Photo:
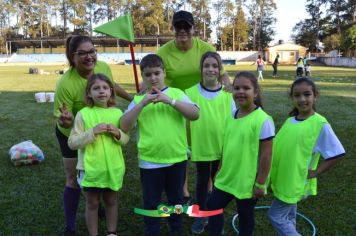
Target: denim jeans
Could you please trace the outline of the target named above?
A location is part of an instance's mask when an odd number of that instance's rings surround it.
[[[296,222],[297,204],[289,204],[281,201],[275,198],[273,201],[271,206],[268,212],[269,217],[274,228],[279,236],[300,236],[296,229]]]
[[[168,167],[152,169],[144,169],[140,168],[140,175],[143,192],[143,208],[149,210],[155,210],[161,202],[162,191],[165,191],[167,197],[168,205],[173,205],[182,204],[183,200],[183,193],[182,191],[185,178],[186,161],[178,163]],[[144,236],[160,236],[160,218],[156,217],[150,217],[144,216]],[[168,219],[170,227],[171,233],[180,232],[182,229],[182,215],[172,214]]]

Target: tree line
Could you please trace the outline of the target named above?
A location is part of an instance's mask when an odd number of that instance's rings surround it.
[[[13,38],[35,39],[48,38],[63,38],[71,34],[79,34],[92,35],[94,25],[100,24],[111,20],[128,12],[132,14],[134,25],[134,31],[135,37],[150,35],[172,35],[171,25],[172,17],[175,11],[185,9],[193,13],[196,23],[196,35],[206,40],[212,39],[212,30],[216,28],[217,50],[262,50],[271,43],[276,32],[275,25],[276,19],[273,15],[277,7],[275,0],[226,0],[222,1],[200,0],[59,0],[0,0],[0,51],[4,51],[6,41]],[[300,22],[294,27],[293,39],[298,43],[314,51],[318,50],[318,41],[325,41],[325,48],[330,49],[338,48],[348,50],[350,42],[345,32],[350,28],[355,17],[355,0],[307,0],[306,8],[311,17]],[[330,13],[327,17],[321,17],[323,7]]]
[[[307,47],[311,51],[326,50],[324,51],[338,50],[342,52],[344,56],[356,56],[356,0],[307,0],[306,9],[309,15],[309,17],[297,23],[293,29],[292,39],[297,43]]]

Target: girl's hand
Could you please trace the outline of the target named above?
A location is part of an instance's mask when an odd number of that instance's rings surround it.
[[[107,124],[102,123],[97,125],[93,128],[93,131],[94,135],[95,135],[107,132],[108,131],[107,126]]]
[[[161,91],[154,87],[152,87],[152,93],[155,93],[157,96],[154,101],[155,103],[160,102],[162,102],[166,104],[171,104],[172,100],[172,99],[165,94],[161,92]]]
[[[254,185],[253,192],[253,197],[254,199],[258,199],[264,197],[265,195],[265,190],[260,188],[258,188],[255,186]]]
[[[107,132],[114,136],[116,139],[120,140],[121,136],[121,134],[118,128],[111,124],[107,124]]]
[[[61,112],[60,116],[58,120],[59,125],[64,128],[70,128],[72,126],[74,118],[72,113],[69,111],[68,110],[65,103],[63,103],[62,107],[59,108],[60,113]]]
[[[316,176],[318,175],[316,170],[308,170],[308,179],[314,178],[318,177]]]

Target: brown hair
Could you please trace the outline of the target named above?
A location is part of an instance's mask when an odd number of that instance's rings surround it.
[[[93,43],[91,38],[87,36],[77,35],[72,35],[74,36],[69,36],[66,40],[66,57],[71,67],[75,67],[75,65],[72,59],[72,57],[73,53],[77,51],[78,47],[83,43],[88,42],[90,42],[92,45]]]
[[[297,79],[292,83],[289,93],[290,98],[294,97],[293,96],[293,90],[295,86],[300,84],[305,83],[310,86],[311,86],[312,90],[313,93],[316,98],[319,94],[319,91],[318,91],[314,82],[308,78],[306,77],[301,77]],[[299,113],[298,109],[295,106],[289,113],[289,115],[290,117],[295,116],[297,116]],[[316,108],[314,103],[312,107],[313,107],[314,111],[316,111]]]
[[[100,80],[105,82],[109,85],[111,92],[110,98],[107,103],[107,106],[110,107],[114,106],[116,104],[115,97],[114,87],[113,83],[106,75],[98,73],[99,74],[93,74],[88,80],[86,88],[85,98],[85,102],[89,107],[93,107],[94,106],[94,102],[93,100],[89,95],[91,87],[92,87],[96,80]]]
[[[163,71],[164,69],[164,65],[163,61],[160,56],[159,56],[156,54],[149,54],[145,56],[144,56],[140,62],[140,68],[141,72],[147,67],[160,67]]]
[[[257,96],[254,101],[254,103],[255,105],[260,107],[263,109],[261,94],[261,90],[257,79],[253,73],[245,71],[244,71],[237,73],[235,76],[233,83],[234,84],[236,80],[240,78],[244,78],[250,80],[250,81],[253,86],[255,91],[256,91],[257,95]]]
[[[201,58],[200,63],[200,69],[202,79],[201,77],[202,80],[203,78],[203,74],[202,72],[203,68],[203,64],[205,60],[205,59],[210,57],[215,59],[218,63],[219,69],[219,75],[220,77],[220,73],[222,69],[222,61],[220,55],[216,52],[209,51],[205,53],[204,53]]]

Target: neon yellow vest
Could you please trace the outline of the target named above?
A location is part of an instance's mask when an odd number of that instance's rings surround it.
[[[138,117],[139,138],[138,145],[138,150],[140,158],[145,161],[164,164],[171,164],[183,161],[187,159],[186,123],[185,119],[181,113],[171,106],[160,102],[161,103],[151,103],[145,106]],[[168,88],[166,95],[177,100],[181,100],[184,95],[183,91],[173,88]],[[145,95],[135,96],[134,99],[135,104],[137,104],[143,99]]]
[[[284,202],[294,204],[308,195],[316,195],[317,191],[317,182],[316,178],[311,179],[307,179],[309,166],[314,170],[316,170],[320,154],[316,154],[312,160],[312,152],[323,126],[327,121],[325,118],[317,113],[314,114],[314,115],[303,121],[295,123],[290,122],[293,118],[288,118],[277,134],[274,142],[273,151],[273,158],[271,172],[271,186],[275,197]]]
[[[99,134],[93,143],[86,145],[84,156],[84,167],[85,173],[82,185],[86,187],[90,187],[109,188],[117,192],[121,188],[125,171],[125,165],[121,147],[117,141],[109,134]],[[122,115],[122,111],[120,109],[116,108],[85,107],[80,111],[85,125],[85,130],[93,128],[100,123],[112,124],[117,128],[119,124],[119,120]]]
[[[232,95],[222,90],[219,93],[214,99],[206,99],[199,91],[198,86],[194,86],[186,91],[187,96],[200,107],[200,112],[199,119],[191,122],[190,121],[191,144],[191,149],[192,153],[191,158],[192,161],[212,161],[221,159],[222,155],[223,145],[224,127],[227,116],[231,116]]]
[[[259,108],[242,118],[235,119],[230,116],[226,120],[223,155],[221,168],[216,177],[214,185],[219,189],[229,193],[240,199],[250,199],[253,195],[253,188],[257,174],[259,157],[259,151],[260,135],[263,124],[267,118],[268,119],[272,120],[272,118],[266,114],[263,110]]]

